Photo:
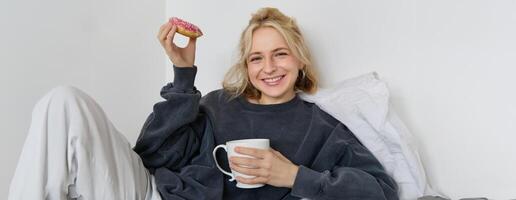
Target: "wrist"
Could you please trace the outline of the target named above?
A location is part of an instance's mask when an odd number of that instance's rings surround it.
[[[287,180],[289,180],[287,186],[288,184],[288,188],[292,188],[295,182],[297,175],[297,174],[299,170],[299,166],[295,165],[292,165],[290,170],[289,171],[289,175]]]
[[[186,67],[190,67],[194,66],[194,63],[193,62],[189,62],[182,59],[171,59],[173,58],[169,56],[170,60],[175,67],[183,68]]]
[[[173,62],[173,66],[179,68],[184,68],[191,67],[195,66],[193,64],[181,63],[176,63],[178,64],[174,63]]]

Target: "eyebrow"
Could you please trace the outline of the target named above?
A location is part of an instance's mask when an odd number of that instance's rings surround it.
[[[288,48],[284,47],[280,47],[275,49],[271,52],[276,52],[282,50],[290,50]],[[255,54],[262,54],[259,52],[253,52],[248,55],[251,56]]]

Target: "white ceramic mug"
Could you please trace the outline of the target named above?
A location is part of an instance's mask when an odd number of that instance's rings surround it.
[[[223,148],[227,153],[228,158],[233,156],[250,157],[250,156],[240,154],[234,151],[234,148],[238,146],[243,147],[247,147],[261,149],[269,149],[270,145],[269,139],[245,139],[239,140],[227,141],[225,145],[223,144],[216,146],[213,151],[213,155],[216,164],[219,170],[232,178],[228,181],[234,181],[236,176],[240,176],[246,178],[253,178],[254,176],[245,175],[235,171],[231,170],[231,173],[228,172],[222,169],[218,163],[216,157],[216,153],[219,148]],[[237,182],[236,186],[240,188],[254,188],[261,187],[265,184],[246,184]]]

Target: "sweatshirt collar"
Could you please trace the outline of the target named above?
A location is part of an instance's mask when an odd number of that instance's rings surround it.
[[[245,109],[256,111],[265,111],[263,112],[272,111],[284,111],[289,110],[295,106],[302,101],[298,96],[297,93],[294,98],[286,102],[277,104],[269,104],[265,105],[252,103],[249,102],[244,95],[242,95],[238,97],[238,101],[242,106]]]

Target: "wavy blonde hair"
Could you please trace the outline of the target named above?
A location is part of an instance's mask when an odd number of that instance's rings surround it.
[[[224,90],[230,94],[232,98],[244,95],[248,98],[257,99],[261,98],[261,92],[253,86],[248,77],[247,64],[247,58],[251,52],[253,32],[258,29],[264,27],[270,27],[275,29],[282,35],[293,54],[304,66],[299,72],[299,75],[296,81],[294,89],[310,93],[314,93],[317,89],[318,82],[316,72],[312,60],[310,52],[306,44],[299,28],[294,19],[285,15],[275,8],[267,8],[260,8],[251,18],[248,25],[241,34],[239,45],[239,57],[237,62],[229,69],[224,78],[223,83]]]

